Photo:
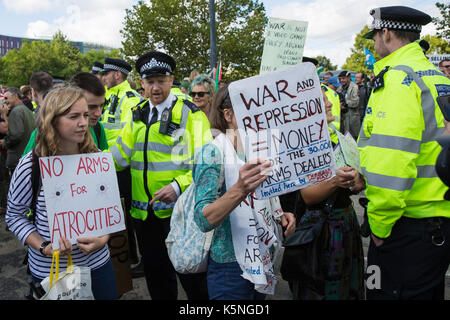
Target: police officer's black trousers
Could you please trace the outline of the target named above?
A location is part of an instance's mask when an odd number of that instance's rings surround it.
[[[140,254],[143,255],[143,250],[140,241],[140,236],[138,233],[139,229],[135,227],[135,223],[132,218],[130,213],[132,196],[131,193],[131,177],[130,168],[122,171],[117,172],[118,183],[119,187],[120,196],[124,199],[126,214],[125,218],[126,218],[127,229],[129,248],[129,252],[131,263],[134,264],[138,262],[138,256],[137,247],[139,247]],[[137,239],[137,246],[136,244],[136,237]]]
[[[153,300],[176,300],[178,293],[176,275],[178,275],[182,286],[186,293],[189,300],[208,300],[208,295],[206,279],[206,272],[197,274],[180,274],[175,271],[168,256],[165,240],[170,230],[170,218],[162,219],[157,218],[153,212],[149,212],[147,218],[143,224],[143,238],[144,242],[143,246],[144,252],[143,256],[145,277],[150,295]]]
[[[368,300],[429,300],[433,299],[444,300],[445,274],[450,264],[450,219],[444,218],[435,218],[415,219],[402,217],[395,223],[390,236],[377,248],[371,238],[368,254],[366,281],[366,296]],[[378,266],[381,273],[380,286],[374,288],[376,273],[376,268],[368,268],[371,266]]]

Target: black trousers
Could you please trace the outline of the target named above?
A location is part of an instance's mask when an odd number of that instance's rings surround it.
[[[132,265],[139,261],[139,257],[137,248],[139,248],[139,252],[143,255],[143,251],[138,231],[140,231],[137,227],[138,221],[135,222],[130,213],[132,196],[131,195],[131,177],[130,168],[122,171],[117,172],[117,176],[118,180],[119,190],[121,198],[124,198],[125,209],[126,213],[125,214],[127,229],[129,248],[129,252]]]
[[[376,247],[372,239],[369,246],[366,276],[366,296],[368,300],[444,300],[445,294],[445,274],[450,264],[450,219],[444,218],[436,218],[414,219],[402,217],[395,224],[390,235],[381,246]],[[379,268],[381,278],[378,286],[373,286],[376,282],[376,268]],[[440,227],[437,226],[440,221]]]
[[[168,255],[165,240],[170,230],[170,218],[162,219],[157,218],[153,212],[149,212],[147,218],[143,223],[143,246],[144,252],[143,256],[144,266],[144,270],[147,286],[152,300],[176,300],[178,295],[178,290],[176,276],[177,274],[182,286],[186,293],[189,300],[208,300],[208,295],[206,279],[206,272],[195,274],[178,274],[173,267]]]

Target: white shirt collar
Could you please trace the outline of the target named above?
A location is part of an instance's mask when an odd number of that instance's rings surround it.
[[[149,101],[150,109],[148,121],[150,122],[153,113],[153,109],[155,106],[158,112],[158,121],[162,120],[161,119],[162,113],[166,108],[168,109],[172,106],[172,102],[174,101],[176,97],[175,96],[171,91],[168,96],[165,101],[164,101],[160,104],[156,106],[153,105],[149,99]]]

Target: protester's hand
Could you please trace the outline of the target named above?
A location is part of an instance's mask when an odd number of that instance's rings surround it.
[[[346,167],[339,168],[336,175],[336,183],[338,187],[345,188],[350,188],[354,186],[356,182],[358,171],[357,169],[351,167],[345,166]]]
[[[256,159],[247,162],[239,171],[239,177],[236,183],[237,188],[242,192],[245,196],[254,191],[262,182],[266,180],[271,171],[271,161],[264,161],[260,159]]]
[[[371,232],[371,237],[374,242],[376,246],[377,247],[381,246],[384,242],[384,240],[377,237],[373,234]]]
[[[66,238],[65,237],[61,237],[59,240],[59,244],[60,248],[59,250],[60,252],[60,256],[62,256],[68,254],[72,251],[72,245],[70,241]],[[43,250],[43,254],[46,256],[52,256],[54,251],[51,244],[48,244]]]
[[[285,237],[286,237],[294,233],[295,232],[296,224],[296,220],[294,214],[289,212],[284,212],[284,213],[281,217],[281,224],[284,229],[285,229],[284,233]]]
[[[3,119],[5,119],[9,110],[9,109],[4,103],[0,108],[0,115],[1,115]]]
[[[357,193],[365,189],[366,187],[365,181],[363,177],[358,171],[356,168],[357,172],[355,179],[355,183],[354,186],[350,189],[355,193]]]
[[[109,235],[103,235],[105,236],[95,237],[90,237],[78,238],[77,241],[78,241],[77,246],[85,255],[89,254],[103,247],[107,243],[109,239]]]
[[[176,192],[171,184],[170,184],[155,192],[155,196],[149,203],[150,206],[157,200],[168,204],[173,202],[177,200],[177,196]]]

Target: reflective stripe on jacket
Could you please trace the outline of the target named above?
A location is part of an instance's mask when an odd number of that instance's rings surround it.
[[[384,85],[374,89],[370,98],[358,141],[360,150],[362,173],[367,183],[366,195],[369,200],[368,211],[369,222],[372,232],[380,238],[388,237],[394,224],[400,217],[421,218],[440,216],[450,217],[450,202],[442,200],[447,188],[437,176],[434,165],[441,148],[436,141],[444,129],[443,116],[436,102],[436,98],[443,87],[450,88],[450,81],[428,61],[417,43],[410,43],[377,62],[374,70],[377,75],[388,69],[383,75]]]
[[[162,122],[158,121],[150,126],[147,125],[150,106],[147,99],[132,110],[134,120],[127,123],[118,138],[116,144],[110,148],[118,171],[130,166],[132,181],[132,201],[131,214],[135,219],[146,220],[149,199],[154,197],[155,192],[176,180],[183,193],[191,183],[192,177],[192,167],[195,155],[207,141],[212,140],[209,122],[204,113],[197,108],[191,102],[177,98],[176,102],[173,106],[168,134],[159,133]],[[156,201],[152,206],[156,216],[160,218],[165,218],[171,215],[174,203],[168,204]],[[135,116],[141,114],[140,118]]]
[[[109,147],[112,147],[115,143],[120,132],[128,121],[129,123],[132,119],[131,109],[138,104],[143,101],[143,98],[135,91],[131,88],[129,83],[125,80],[120,84],[108,90],[105,96],[106,96],[108,103],[105,105],[104,112],[100,120],[104,127]],[[113,97],[114,95],[116,100],[116,105],[112,107]]]

